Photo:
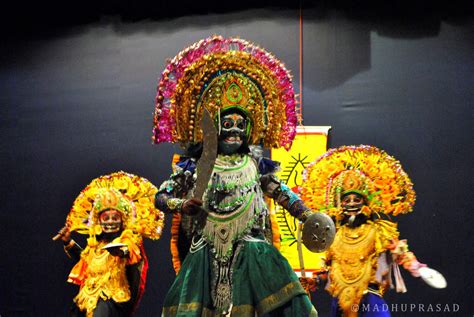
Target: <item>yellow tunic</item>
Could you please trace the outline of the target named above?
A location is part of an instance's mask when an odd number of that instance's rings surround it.
[[[122,235],[113,241],[127,244],[129,254],[129,258],[123,258],[111,255],[107,250],[101,249],[109,242],[89,243],[85,250],[81,254],[81,259],[74,267],[69,275],[68,282],[80,285],[80,290],[74,300],[79,309],[86,312],[87,317],[92,317],[98,301],[101,297],[104,301],[111,299],[118,303],[126,302],[130,300],[131,295],[128,281],[126,275],[126,266],[137,263],[141,258],[140,251],[138,245],[139,239],[129,230],[125,230]]]
[[[383,220],[377,220],[374,222],[370,221],[358,227],[352,228],[345,225],[339,228],[336,234],[335,239],[327,254],[327,260],[331,262],[329,275],[330,281],[328,291],[331,295],[338,298],[339,305],[344,312],[345,316],[357,316],[357,312],[352,311],[353,304],[358,304],[367,290],[370,283],[379,283],[376,278],[378,258],[381,253],[385,252],[394,239],[398,239],[397,224]]]

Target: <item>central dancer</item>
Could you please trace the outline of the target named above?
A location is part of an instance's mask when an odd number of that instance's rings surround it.
[[[187,150],[177,161],[174,173],[161,186],[156,196],[156,207],[164,211],[175,214],[174,244],[175,267],[179,272],[165,299],[163,316],[291,316],[318,316],[316,311],[288,262],[272,244],[272,222],[265,197],[271,198],[288,210],[290,214],[304,222],[312,212],[297,195],[276,177],[277,163],[263,156],[263,147],[290,147],[296,131],[295,98],[289,73],[276,58],[264,50],[244,40],[215,36],[198,42],[178,54],[166,67],[159,84],[155,117],[154,142],[178,142]]]

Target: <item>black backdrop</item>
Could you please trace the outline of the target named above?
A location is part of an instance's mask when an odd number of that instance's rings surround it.
[[[2,25],[3,44],[0,53],[0,139],[1,143],[0,284],[0,316],[65,316],[76,289],[65,282],[72,264],[64,255],[60,244],[50,239],[61,226],[75,197],[92,178],[121,169],[142,176],[158,185],[170,174],[170,159],[177,146],[151,144],[152,117],[157,79],[167,59],[195,41],[213,34],[242,37],[265,47],[283,61],[294,74],[296,90],[299,91],[299,10],[295,7],[257,7],[246,1],[236,10],[198,8],[197,14],[176,4],[148,10],[137,5],[128,7],[77,7],[56,13],[38,5],[22,13],[24,3],[17,3],[15,12],[5,11]],[[467,6],[448,10],[404,7],[393,12],[390,8],[321,5],[303,7],[303,108],[305,125],[331,125],[330,147],[351,144],[373,144],[398,158],[414,182],[418,197],[414,213],[398,217],[401,233],[420,260],[444,273],[448,281],[448,289],[436,290],[403,272],[409,292],[405,294],[388,293],[386,298],[389,303],[460,307],[457,313],[404,313],[393,315],[472,316],[472,222],[472,116],[474,77],[474,25]],[[174,277],[169,252],[169,222],[160,241],[145,241],[150,264],[147,288],[137,316],[159,316],[164,296]],[[313,299],[321,316],[326,316],[329,308],[329,296],[319,290]]]

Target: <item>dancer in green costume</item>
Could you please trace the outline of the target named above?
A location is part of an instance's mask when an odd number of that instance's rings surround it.
[[[294,96],[289,75],[280,62],[260,48],[240,39],[225,39],[216,36],[197,43],[182,52],[171,62],[163,73],[157,98],[158,102],[155,117],[155,141],[180,141],[188,150],[177,162],[175,172],[162,185],[156,196],[156,206],[163,211],[179,215],[177,249],[173,251],[183,261],[176,279],[164,300],[163,316],[261,316],[318,316],[316,311],[288,262],[272,244],[272,229],[269,211],[264,196],[272,198],[302,222],[312,213],[296,195],[274,175],[279,164],[262,156],[262,146],[290,146],[294,135]],[[199,124],[205,110],[213,117],[218,134],[217,155],[207,178],[207,188],[202,197],[195,197],[196,184],[203,180],[202,170],[195,171],[199,161],[208,159],[208,148],[202,146],[203,133]],[[204,144],[212,141],[204,139]],[[261,59],[265,52],[266,60]]]

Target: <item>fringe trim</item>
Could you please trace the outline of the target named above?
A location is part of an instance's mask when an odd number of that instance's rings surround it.
[[[172,262],[176,275],[178,274],[181,267],[181,262],[179,254],[178,246],[179,234],[179,230],[181,222],[181,214],[177,213],[176,213],[174,214],[173,214],[171,230],[170,248],[172,257]]]

